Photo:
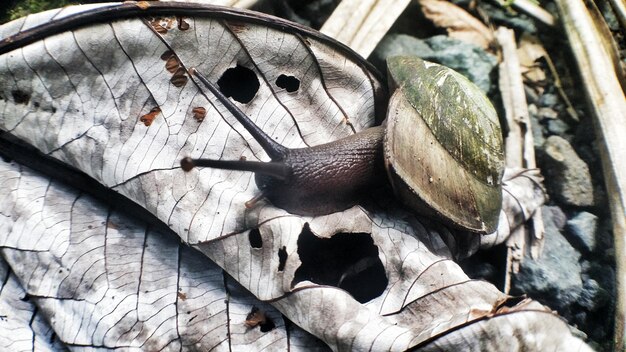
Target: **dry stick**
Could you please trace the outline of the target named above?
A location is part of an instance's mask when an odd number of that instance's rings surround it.
[[[553,16],[547,11],[542,8],[538,5],[528,0],[516,0],[513,2],[513,6],[538,20],[549,26],[554,26],[556,22]]]
[[[506,163],[507,167],[517,167],[521,168],[523,163],[522,154],[522,132],[519,123],[519,117],[521,112],[515,108],[524,108],[515,103],[516,87],[514,86],[517,82],[514,78],[516,68],[519,74],[519,64],[515,64],[511,65],[511,56],[517,61],[517,57],[510,54],[516,52],[514,32],[502,27],[496,31],[496,37],[501,46],[503,54],[503,61],[499,66],[499,84],[509,131],[505,142],[506,156]],[[506,242],[507,246],[507,259],[505,281],[503,291],[508,293],[510,289],[511,277],[511,272],[518,272],[525,248],[525,230],[522,225],[516,229],[512,230],[510,235]]]
[[[516,168],[536,168],[534,153],[534,145],[530,125],[530,121],[516,45],[514,31],[501,26],[496,32],[496,37],[501,47],[503,60],[499,67],[499,74],[500,78],[499,85],[506,114],[506,119],[509,129],[508,135],[505,142],[507,167]],[[520,226],[512,231],[511,235],[507,241],[507,263],[504,292],[508,293],[510,288],[511,274],[519,272],[519,266],[523,260],[526,244],[526,232],[524,227]],[[535,236],[530,242],[531,248],[530,252],[533,257],[538,257],[543,241],[543,222],[541,216],[541,209],[539,208],[532,217]]]
[[[615,248],[617,294],[614,341],[616,350],[623,350],[626,346],[625,326],[626,314],[626,166],[624,162],[626,154],[626,99],[614,70],[609,51],[604,45],[600,33],[596,30],[593,21],[582,0],[556,0],[564,27],[582,78],[595,124],[597,137],[600,146],[602,163],[613,225]]]
[[[410,2],[410,0],[342,0],[332,14],[319,31],[342,42],[364,57],[368,57],[386,33]]]
[[[554,84],[559,94],[565,103],[566,105],[566,110],[573,122],[579,122],[580,119],[569,98],[565,92],[557,70],[550,56],[546,53],[544,57],[554,80]]]

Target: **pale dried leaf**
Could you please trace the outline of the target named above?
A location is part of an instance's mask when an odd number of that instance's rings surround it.
[[[97,346],[130,350],[194,349],[198,350],[225,349],[258,350],[291,349],[289,333],[298,329],[295,325],[286,326],[280,313],[267,304],[259,301],[224,273],[222,269],[196,251],[180,243],[174,236],[154,231],[150,225],[139,222],[90,197],[14,164],[0,162],[1,203],[6,206],[1,209],[0,236],[1,253],[15,272],[15,277],[7,268],[1,303],[13,305],[1,310],[7,313],[7,319],[0,322],[15,325],[22,320],[22,330],[15,328],[0,329],[0,333],[11,332],[11,338],[1,339],[3,346],[18,351],[21,342],[29,351],[33,347],[39,350],[57,350],[61,347]],[[268,331],[246,327],[244,323],[247,314],[253,306],[261,307],[276,326]],[[325,348],[324,344],[314,338],[304,338],[298,346],[309,348]],[[41,317],[39,311],[51,318],[50,325],[56,333],[56,341],[49,338],[51,330]],[[27,314],[23,320],[11,315],[20,312]],[[46,339],[39,338],[38,333],[47,333]]]
[[[46,321],[46,316],[39,311],[12,271],[8,264],[0,256],[0,349],[4,351],[65,351],[64,345],[56,337],[55,333]]]
[[[538,63],[538,60],[547,56],[547,53],[537,37],[525,33],[521,36],[519,45],[517,49],[517,54],[521,68],[521,72],[526,80],[537,85],[536,87],[545,82],[546,76],[545,72]]]
[[[536,212],[542,206],[545,199],[545,191],[542,184],[543,178],[537,169],[506,169],[503,179],[503,211],[501,212],[499,225],[497,231],[481,238],[481,248],[485,249],[504,242],[509,238],[511,231],[526,223]]]
[[[11,97],[24,91],[29,97],[27,104],[13,103],[6,106],[2,127],[17,136],[32,143],[45,153],[74,165],[104,184],[124,194],[157,215],[192,244],[212,240],[224,234],[240,232],[249,227],[242,221],[246,212],[243,204],[257,193],[252,174],[206,169],[183,174],[178,163],[183,156],[218,158],[234,160],[244,157],[250,160],[266,158],[259,146],[222,106],[205,95],[192,81],[179,88],[169,83],[172,77],[160,55],[173,49],[185,67],[194,67],[216,81],[226,70],[239,64],[253,69],[261,84],[253,101],[240,107],[260,126],[266,126],[269,134],[283,144],[290,147],[313,145],[348,135],[373,123],[378,83],[359,63],[342,56],[326,43],[315,38],[302,38],[306,33],[289,33],[251,23],[241,25],[208,18],[187,19],[193,28],[185,31],[174,29],[159,38],[140,20],[123,20],[62,33],[3,56],[3,67],[12,67],[3,80],[15,83],[4,87],[3,96]],[[275,82],[281,74],[297,77],[301,83],[299,90],[294,94],[276,86]],[[208,112],[202,123],[188,118],[195,107],[204,107]],[[157,184],[170,182],[176,186],[170,193],[158,192]],[[24,107],[38,111],[37,118],[22,120]],[[161,110],[151,117],[150,128],[140,121],[157,106]],[[53,97],[65,95],[76,90],[68,100],[56,101]],[[53,73],[51,77],[39,80],[39,71]],[[84,150],[91,150],[90,158],[83,158]],[[83,96],[98,96],[99,100],[84,99]],[[283,49],[290,55],[277,55]],[[272,216],[281,215],[284,211],[275,211]],[[94,77],[92,82],[81,77]]]
[[[460,7],[446,0],[419,0],[422,11],[425,16],[432,21],[434,25],[441,28],[445,28],[449,36],[480,47],[489,51],[494,40],[493,32],[479,20]]]

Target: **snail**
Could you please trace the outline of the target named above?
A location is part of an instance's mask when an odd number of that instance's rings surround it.
[[[504,157],[500,127],[495,110],[484,94],[466,78],[448,68],[413,57],[394,57],[387,60],[390,97],[386,118],[381,126],[371,127],[353,135],[325,144],[304,148],[289,149],[274,141],[257,126],[212,83],[194,69],[189,71],[212,92],[251,134],[271,158],[271,162],[233,161],[183,158],[180,165],[186,172],[197,166],[255,172],[255,182],[262,193],[253,200],[265,197],[274,205],[294,214],[303,215],[322,215],[344,210],[358,203],[360,196],[374,187],[389,183],[398,199],[413,211],[425,216],[433,216],[455,228],[478,233],[494,232],[498,221],[502,198],[501,180],[504,166]]]

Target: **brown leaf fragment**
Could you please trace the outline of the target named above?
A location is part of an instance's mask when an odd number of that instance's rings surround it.
[[[248,314],[244,323],[247,327],[252,328],[266,323],[267,319],[264,311],[260,310],[257,306],[253,306]]]
[[[186,71],[182,68],[178,68],[170,80],[171,83],[176,87],[184,87],[188,80],[188,78],[186,75]]]
[[[470,319],[475,320],[473,319],[478,319],[491,316],[493,313],[494,312],[490,310],[478,309],[474,308],[469,311],[469,315]]]
[[[177,22],[175,17],[170,17],[166,18],[163,18],[162,21],[162,27],[163,25],[166,29],[170,30],[173,28],[174,28],[175,23]]]
[[[522,73],[526,81],[534,83],[537,86],[543,84],[546,79],[546,75],[541,65],[539,65],[537,61],[547,56],[547,53],[538,38],[534,36],[526,34],[523,34],[521,38],[517,53],[520,63]]]
[[[185,21],[185,20],[182,16],[178,16],[180,17],[177,17],[178,29],[182,31],[185,31],[189,29],[190,27],[189,23]]]
[[[150,7],[150,3],[147,1],[140,1],[134,4],[142,10],[145,10],[149,8]]]
[[[180,300],[185,301],[187,299],[187,295],[183,292],[179,291],[178,290],[177,295]]]
[[[193,116],[196,121],[201,122],[203,121],[206,116],[207,111],[206,110],[204,107],[194,107],[192,110]]]
[[[140,122],[144,123],[145,126],[150,126],[156,117],[161,111],[160,107],[155,107],[150,110],[150,112],[140,117]]]
[[[150,24],[157,33],[161,34],[165,34],[167,33],[167,29],[162,26],[158,21],[154,21],[150,22]]]
[[[439,0],[419,0],[422,11],[425,16],[432,21],[435,26],[446,29],[450,37],[458,39],[462,41],[474,44],[487,50],[491,48],[491,45],[494,41],[494,34],[480,21],[461,8],[447,1]]]
[[[174,54],[173,51],[169,50],[167,50],[159,57],[163,60],[166,61],[170,59]]]
[[[177,72],[180,67],[180,63],[178,59],[175,55],[172,55],[166,62],[165,67],[168,72],[173,73]]]
[[[161,34],[165,34],[171,29],[174,27],[174,23],[176,22],[176,18],[172,17],[172,18],[165,17],[163,18],[156,18],[150,21],[150,24],[157,33]]]

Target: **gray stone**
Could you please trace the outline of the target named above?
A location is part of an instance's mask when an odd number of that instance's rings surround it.
[[[543,93],[539,99],[538,104],[541,107],[553,107],[558,103],[559,99],[557,95],[552,93]]]
[[[536,105],[531,104],[528,106],[531,123],[531,129],[533,137],[533,142],[535,149],[539,149],[543,147],[545,140],[543,129],[543,126],[539,123],[540,119],[538,113]]]
[[[583,261],[581,264],[581,268],[583,269],[583,273],[582,277],[584,281],[586,281],[592,278],[597,281],[599,285],[609,296],[609,300],[614,302],[616,298],[615,296],[616,292],[615,271],[612,261],[608,262],[594,261]]]
[[[583,207],[593,206],[594,201],[594,191],[591,178],[587,164],[578,156],[568,141],[561,137],[557,136],[551,136],[546,139],[541,167],[551,197],[562,204],[570,206]]]
[[[596,280],[592,279],[584,280],[583,288],[581,292],[580,298],[577,303],[589,311],[592,312],[596,311],[600,308],[607,304],[610,298],[610,294],[603,288],[599,284]]]
[[[557,230],[561,232],[565,227],[567,223],[567,216],[563,211],[562,209],[556,206],[551,206],[553,207],[549,207],[549,212],[550,213],[545,216],[549,216],[552,223],[553,223]]]
[[[491,83],[490,75],[497,62],[496,57],[486,52],[480,47],[441,35],[435,36],[424,40],[403,34],[389,34],[384,38],[369,58],[381,71],[385,70],[385,61],[387,57],[403,55],[411,55],[420,57],[426,60],[436,62],[454,69],[465,76],[486,92],[490,89]]]
[[[546,125],[548,132],[552,134],[561,135],[566,134],[570,129],[571,128],[569,124],[564,121],[560,119],[551,119],[547,120]]]
[[[541,120],[548,119],[553,120],[558,118],[558,113],[553,109],[549,107],[542,107],[537,110],[537,114],[538,116]]]
[[[596,215],[586,212],[581,212],[577,214],[567,222],[567,231],[573,243],[586,252],[593,252],[596,248],[596,238],[599,228],[599,219]]]
[[[539,300],[562,313],[568,311],[571,304],[579,300],[583,286],[581,275],[580,255],[560,232],[559,227],[563,213],[558,207],[550,206],[544,206],[543,217],[545,224],[545,240],[543,254],[537,261],[527,257],[521,265],[520,272],[513,277],[512,286],[512,293],[517,294],[526,293],[531,297]]]

